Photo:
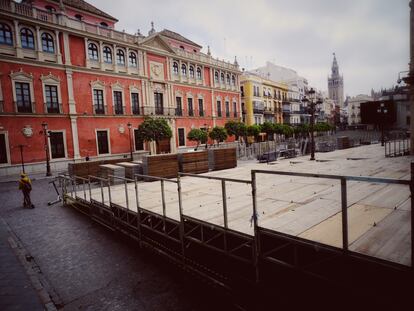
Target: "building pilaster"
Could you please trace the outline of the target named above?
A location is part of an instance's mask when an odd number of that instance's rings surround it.
[[[56,44],[56,52],[57,62],[58,64],[62,64],[62,56],[60,48],[60,43],[59,36],[60,32],[57,30],[55,30]]]
[[[65,64],[70,66],[71,64],[70,46],[69,39],[69,34],[67,32],[63,32],[64,51],[65,59]]]
[[[69,114],[75,114],[77,113],[76,109],[76,105],[74,97],[73,84],[73,79],[72,75],[73,73],[71,69],[66,69],[66,75],[68,94],[69,112]]]
[[[19,28],[19,24],[17,20],[14,20],[15,35],[15,39],[16,55],[18,58],[22,58],[23,57],[21,43],[20,32]]]
[[[42,61],[43,61],[42,48],[42,43],[40,31],[40,26],[36,26],[36,38],[37,42],[36,47],[37,60]]]
[[[79,146],[79,139],[77,121],[77,116],[70,116],[71,124],[72,136],[74,155],[74,160],[77,160],[81,158]]]

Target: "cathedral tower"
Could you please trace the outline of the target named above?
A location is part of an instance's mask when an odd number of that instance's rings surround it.
[[[328,79],[328,88],[329,98],[335,101],[335,103],[341,107],[342,108],[344,103],[343,80],[343,76],[339,75],[339,67],[336,58],[335,53],[333,53],[334,58],[331,70],[332,70],[331,75]]]

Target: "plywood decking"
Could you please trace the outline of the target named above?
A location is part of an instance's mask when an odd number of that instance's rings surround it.
[[[342,246],[340,185],[337,180],[262,174],[257,174],[257,201],[259,226],[338,247]],[[408,186],[361,182],[348,182],[347,194],[348,202],[349,248],[358,252],[407,265],[411,264],[410,227],[411,204]],[[239,162],[237,168],[206,173],[204,175],[247,180],[251,180],[251,169],[258,169],[356,176],[367,176],[404,179],[409,179],[409,165],[414,157],[385,158],[380,145],[370,145],[315,155],[317,159],[323,161],[309,161],[309,157],[302,157],[277,161],[271,165],[254,162]],[[221,181],[209,180],[193,177],[182,177],[182,192],[183,214],[222,226],[224,225]],[[247,184],[226,182],[226,192],[229,228],[253,235],[251,186]],[[140,207],[162,214],[160,182],[138,183],[139,203]],[[179,220],[177,184],[165,182],[166,216]],[[111,186],[112,203],[126,207],[125,185]],[[137,205],[134,184],[127,184],[129,209],[136,210]],[[101,202],[101,190],[97,188],[92,190],[92,198]],[[109,205],[109,192],[104,188],[104,202]]]

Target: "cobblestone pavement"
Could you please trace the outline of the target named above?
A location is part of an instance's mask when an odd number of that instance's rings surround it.
[[[38,266],[45,281],[48,292],[58,309],[69,310],[214,310],[231,310],[231,306],[217,292],[195,280],[177,268],[155,255],[143,250],[108,231],[74,210],[62,207],[60,203],[48,207],[47,202],[57,198],[49,179],[33,180],[32,200],[36,207],[35,209],[22,209],[22,194],[18,191],[16,182],[0,183],[0,214]]]

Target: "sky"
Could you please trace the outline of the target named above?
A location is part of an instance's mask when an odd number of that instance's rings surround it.
[[[308,79],[310,85],[322,91],[327,91],[327,78],[330,73],[334,51],[338,61],[340,74],[344,75],[344,94],[351,96],[362,94],[370,94],[371,89],[389,88],[395,85],[398,78],[398,73],[408,69],[409,57],[409,0],[238,0],[86,0],[90,3],[119,20],[115,28],[133,34],[139,29],[143,35],[147,35],[153,20],[156,31],[167,29],[177,32],[202,46],[205,54],[209,45],[213,57],[233,62],[236,55],[241,68],[249,70],[263,66],[269,61],[281,66],[293,69],[300,75]]]

